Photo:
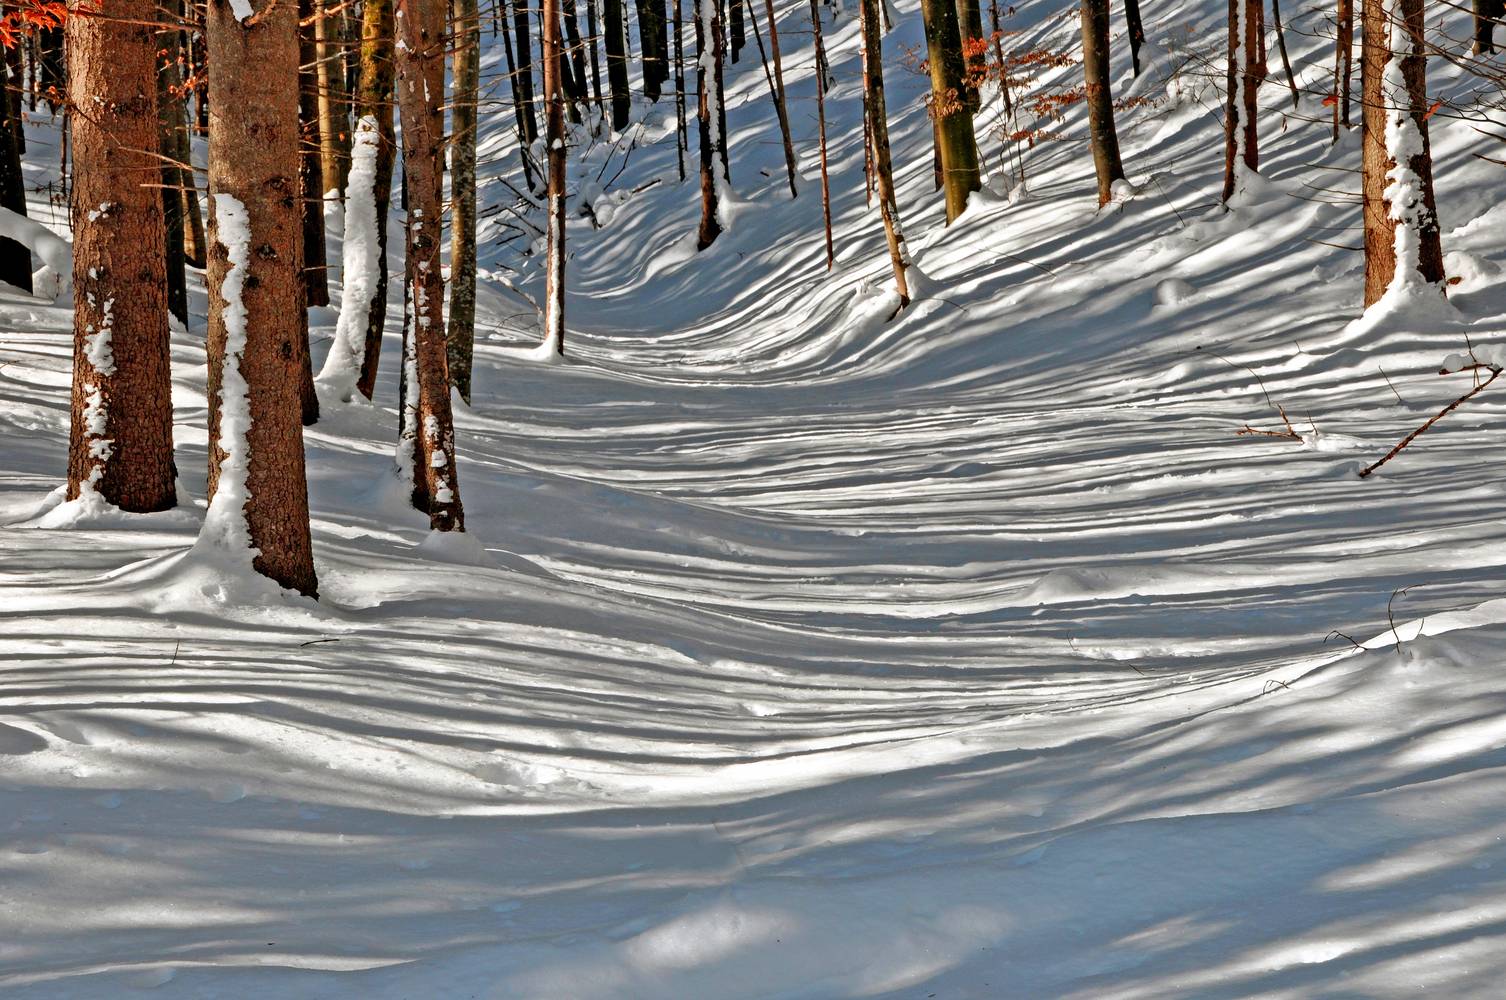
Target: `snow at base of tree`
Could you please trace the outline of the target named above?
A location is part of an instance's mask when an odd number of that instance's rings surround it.
[[[365,115],[357,124],[352,140],[351,161],[346,192],[342,253],[342,285],[340,311],[334,337],[317,381],[335,400],[347,402],[354,397],[363,359],[372,298],[380,278],[380,247],[375,192],[376,164],[380,137],[377,121]]]
[[[1424,152],[1422,136],[1412,115],[1412,100],[1402,66],[1404,59],[1417,53],[1406,23],[1400,0],[1382,0],[1383,13],[1386,20],[1388,56],[1382,72],[1382,97],[1386,111],[1384,137],[1386,154],[1392,165],[1387,171],[1383,194],[1388,210],[1388,217],[1396,223],[1394,231],[1395,270],[1386,298],[1424,294],[1436,296],[1437,290],[1426,283],[1419,270],[1421,231],[1428,220],[1422,178],[1412,169],[1412,159]]]

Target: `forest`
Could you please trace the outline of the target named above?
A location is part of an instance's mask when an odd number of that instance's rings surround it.
[[[22,1000],[182,998],[1287,998],[1496,997],[1506,962],[1506,483],[1493,473],[1506,399],[1506,0],[170,0],[5,0],[0,9],[0,997]]]

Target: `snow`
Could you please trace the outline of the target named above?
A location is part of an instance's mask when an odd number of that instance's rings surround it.
[[[352,137],[351,162],[345,200],[342,266],[343,289],[336,331],[317,381],[329,396],[341,402],[350,402],[354,397],[364,355],[371,296],[380,278],[380,247],[375,195],[376,162],[380,137],[376,119],[365,115],[358,123]]]
[[[505,114],[482,126],[482,254],[478,304],[474,407],[456,410],[456,452],[472,534],[431,532],[389,469],[397,406],[400,282],[374,405],[338,408],[305,432],[320,601],[287,597],[195,555],[207,467],[203,340],[178,331],[172,350],[181,509],[42,529],[65,462],[72,343],[69,310],[14,292],[0,298],[0,992],[9,997],[551,998],[1040,997],[1494,997],[1506,975],[1505,776],[1506,490],[1497,473],[1506,396],[1485,390],[1364,481],[1355,474],[1470,386],[1470,374],[1438,375],[1450,355],[1501,358],[1506,244],[1493,142],[1462,121],[1432,121],[1452,313],[1398,313],[1361,329],[1361,258],[1337,247],[1359,222],[1357,203],[1315,190],[1356,183],[1359,145],[1295,118],[1268,133],[1265,185],[1221,211],[1220,74],[1183,71],[1173,97],[1121,113],[1123,158],[1139,194],[1101,213],[1085,144],[1046,142],[1029,151],[1029,199],[983,198],[951,228],[931,186],[924,78],[902,71],[902,46],[921,42],[915,2],[907,0],[886,67],[898,200],[925,295],[887,322],[889,265],[882,227],[863,198],[857,25],[831,28],[832,192],[842,265],[828,274],[815,200],[790,200],[759,62],[728,67],[728,124],[744,213],[707,255],[683,252],[699,218],[695,175],[678,185],[672,139],[646,127],[616,181],[628,145],[571,140],[569,361],[534,364],[545,261],[502,238],[520,168]],[[1174,0],[1146,28],[1219,66],[1225,4]],[[779,6],[793,121],[805,120],[814,84],[804,3]],[[1027,45],[1071,46],[1075,19],[1026,5],[1005,24]],[[1317,9],[1287,32],[1299,66],[1332,59]],[[595,178],[616,209],[600,229],[576,213],[581,178]],[[215,203],[222,243],[245,265],[235,203]],[[1303,442],[1234,435],[1244,425],[1277,430],[1284,406]],[[1437,94],[1467,96],[1474,83],[1439,64]],[[53,157],[32,157],[27,190],[44,190]],[[338,330],[335,314],[314,313],[316,351]],[[1080,106],[1056,127],[1083,135]]]

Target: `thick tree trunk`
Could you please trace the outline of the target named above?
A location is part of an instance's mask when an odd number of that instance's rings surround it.
[[[407,194],[406,278],[412,321],[404,326],[406,381],[398,464],[412,475],[413,504],[428,515],[434,531],[464,530],[464,523],[456,463],[446,352],[443,279],[441,274],[443,106],[444,88],[445,12],[442,0],[397,0],[399,38],[396,85],[402,129],[404,175]],[[545,76],[558,68],[558,59],[545,59]],[[556,11],[552,22],[546,20],[545,32],[559,30]]]
[[[604,41],[612,108],[612,126],[614,130],[620,131],[626,128],[630,117],[630,99],[628,68],[626,48],[626,30],[623,0],[604,0]]]
[[[71,206],[74,235],[74,362],[67,491],[69,500],[89,494],[129,512],[159,511],[175,506],[169,335],[164,266],[164,223],[160,193],[154,185],[160,175],[153,152],[157,149],[155,5],[147,0],[106,0],[101,16],[70,17],[67,22],[71,103],[92,113],[76,115],[73,122],[74,185]]]
[[[739,61],[741,52],[745,44],[745,37],[743,0],[726,0],[730,32],[730,62],[735,64]]]
[[[1113,112],[1108,37],[1109,17],[1108,0],[1082,0],[1081,10],[1085,81],[1091,139],[1100,207],[1111,200],[1113,182],[1124,178]]]
[[[317,17],[313,25],[316,44],[321,171],[326,192],[333,191],[340,197],[347,186],[351,146],[350,99],[345,88],[347,39],[344,32],[345,12],[335,10],[339,5],[337,0],[318,0]]]
[[[558,356],[564,354],[565,261],[566,214],[565,197],[566,157],[563,86],[558,74],[551,75],[551,69],[559,66],[560,41],[557,18],[551,12],[559,0],[543,0],[545,11],[543,45],[545,69],[547,176],[546,282],[544,320],[544,344],[546,349]]]
[[[922,0],[921,6],[927,44],[928,60],[932,89],[931,111],[935,124],[936,144],[939,156],[948,225],[965,211],[969,194],[981,188],[981,179],[972,114],[965,99],[963,80],[964,64],[961,38],[955,6],[951,0]]]
[[[362,40],[356,110],[359,118],[371,118],[377,125],[380,140],[377,151],[374,186],[378,251],[378,277],[370,293],[364,351],[357,388],[369,400],[373,396],[385,323],[388,279],[387,246],[387,219],[390,201],[396,140],[393,122],[393,59],[395,42],[392,0],[363,0]]]
[[[450,149],[451,181],[451,269],[447,348],[450,381],[467,404],[471,402],[471,377],[474,337],[476,269],[476,137],[480,52],[478,9],[476,0],[453,0],[454,31],[452,136]]]
[[[284,586],[312,596],[317,588],[311,550],[298,383],[305,360],[298,319],[303,309],[298,114],[298,32],[296,7],[284,0],[252,0],[253,14],[242,23],[229,3],[210,0],[207,11],[210,108],[209,184],[213,207],[209,269],[209,508],[203,532],[233,549],[255,550],[254,569]]]
[[[819,154],[826,261],[828,272],[834,266],[834,256],[830,197],[825,112],[825,95],[828,83],[826,69],[819,0],[810,0],[810,8],[815,58]]]
[[[910,295],[906,276],[907,256],[895,198],[887,126],[886,104],[883,85],[880,12],[881,0],[861,0],[862,61],[864,89],[864,108],[873,155],[880,207],[901,310],[910,302]]]
[[[1263,33],[1263,0],[1229,0],[1229,19],[1226,80],[1227,93],[1225,123],[1225,171],[1221,200],[1226,202],[1240,189],[1245,173],[1258,171],[1259,161],[1257,104],[1258,88],[1264,76],[1261,52]]]
[[[645,96],[655,103],[662,95],[662,84],[667,78],[666,67],[662,53],[665,29],[662,0],[637,0],[636,6],[638,17],[643,82]]]
[[[1433,285],[1442,293],[1444,277],[1440,237],[1433,188],[1427,114],[1423,0],[1364,0],[1362,5],[1363,215],[1365,242],[1365,306],[1375,303],[1397,282]],[[1396,159],[1397,152],[1414,151],[1401,164]]]
[[[717,78],[714,72],[708,73],[708,55],[720,55],[720,20],[717,0],[694,0],[695,23],[700,179],[702,213],[697,242],[698,250],[704,250],[712,244],[722,231],[719,215],[716,172],[719,141],[719,129],[717,113]]]

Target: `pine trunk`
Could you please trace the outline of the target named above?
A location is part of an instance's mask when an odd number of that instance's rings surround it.
[[[393,120],[393,58],[395,46],[393,0],[363,0],[362,42],[357,93],[357,116],[376,122],[380,139],[377,150],[374,188],[376,209],[378,276],[371,293],[358,389],[368,400],[373,396],[385,323],[388,280],[387,245],[387,219],[390,202],[396,141]]]
[[[209,265],[209,510],[205,524],[244,525],[244,537],[227,537],[256,551],[254,569],[285,587],[313,596],[317,585],[311,550],[299,391],[304,356],[298,317],[303,310],[298,110],[298,18],[294,5],[276,0],[253,0],[254,15],[242,24],[226,2],[207,5],[209,103],[216,111],[211,120],[209,179],[212,206]]]
[[[21,148],[18,137],[22,136],[20,113],[12,101],[6,100],[4,110],[7,117],[0,128],[0,206],[23,216],[27,214],[24,183],[21,164]],[[24,244],[8,238],[0,237],[0,280],[27,292],[32,292],[32,272],[30,251]],[[12,79],[11,86],[19,86],[19,81]]]
[[[1422,282],[1443,289],[1442,252],[1433,190],[1427,112],[1423,0],[1362,0],[1363,208],[1365,255],[1365,306],[1378,301],[1396,281],[1410,281],[1419,275]],[[1412,146],[1419,150],[1400,165],[1390,150]],[[1402,198],[1392,201],[1400,187]],[[1400,272],[1416,269],[1416,276]]]
[[[1506,3],[1501,0],[1473,0],[1473,37],[1472,51],[1474,55],[1492,54],[1496,51],[1493,39],[1495,27],[1506,12]]]
[[[1353,0],[1337,0],[1337,16],[1335,68],[1337,102],[1334,109],[1333,136],[1337,142],[1341,125],[1347,129],[1350,125],[1350,90],[1352,75],[1352,65],[1354,14]]]
[[[325,306],[329,304],[323,209],[324,181],[322,169],[322,147],[317,66],[318,50],[314,33],[314,0],[299,0],[298,6],[301,25],[299,35],[299,59],[300,178],[302,195],[304,281],[308,306]]]
[[[411,468],[414,505],[429,516],[434,531],[464,530],[455,454],[444,324],[444,290],[441,270],[443,117],[445,34],[445,10],[442,0],[397,0],[399,35],[396,86],[402,128],[403,164],[407,196],[406,282],[411,305],[411,322],[405,324],[404,351],[407,378],[399,454],[400,465]],[[545,60],[545,75],[557,69],[557,61]]]
[[[604,41],[612,108],[612,126],[614,130],[621,131],[626,128],[630,117],[630,101],[629,80],[626,47],[626,30],[623,0],[604,0]]]
[[[965,210],[969,194],[981,188],[981,179],[972,114],[965,99],[964,86],[964,61],[960,30],[953,0],[921,0],[932,89],[931,111],[935,124],[935,137],[949,225]]]
[[[1133,71],[1135,76],[1139,75],[1141,71],[1140,51],[1146,41],[1138,0],[1125,0],[1125,10],[1126,24],[1131,50]]]
[[[820,9],[818,0],[810,0],[810,9],[815,59],[819,154],[826,261],[826,266],[829,272],[834,265],[834,254],[830,197],[825,111],[825,95],[828,83],[826,69]]]
[[[454,0],[454,27],[452,136],[450,151],[451,173],[451,272],[447,348],[450,379],[467,405],[471,400],[471,377],[474,337],[476,269],[476,135],[480,53],[479,22],[477,0]]]
[[[864,92],[864,108],[873,155],[874,168],[882,217],[899,299],[899,312],[910,302],[910,295],[906,273],[906,250],[895,198],[887,125],[887,119],[882,70],[880,7],[881,0],[861,0],[862,61]]]
[[[72,193],[74,309],[74,362],[67,491],[69,500],[90,493],[125,511],[159,511],[175,506],[169,335],[164,263],[165,228],[160,193],[153,185],[160,174],[152,152],[157,149],[155,5],[147,0],[108,0],[101,16],[71,17],[67,20],[70,99],[77,106],[94,106],[95,114],[75,117],[73,137],[74,187]]]
[[[1082,0],[1081,9],[1085,83],[1092,147],[1100,207],[1111,200],[1113,182],[1124,178],[1113,112],[1108,34],[1109,22],[1108,0]]]
[[[964,52],[965,77],[963,90],[970,113],[976,115],[982,107],[979,86],[986,73],[986,45],[984,41],[980,0],[956,0],[958,20],[963,42]]]
[[[347,185],[351,142],[350,114],[350,99],[345,88],[346,37],[344,31],[344,11],[336,11],[337,0],[318,0],[316,20],[313,25],[316,43],[321,170],[326,192],[333,191],[340,197]]]
[[[173,91],[177,81],[176,46],[176,32],[164,32],[165,39],[159,52],[161,57],[156,72],[159,168],[165,239],[166,292],[169,312],[187,327],[188,321],[185,244],[186,186],[184,182],[184,169],[175,159],[176,148]]]
[[[560,41],[557,18],[552,11],[559,0],[543,0],[545,12],[544,36],[547,163],[546,287],[544,321],[544,344],[554,355],[564,354],[565,240],[566,213],[565,208],[566,156],[563,87],[558,74],[551,75],[550,69],[559,66]]]
[[[698,250],[706,250],[722,232],[718,214],[716,173],[717,143],[714,137],[717,127],[712,90],[715,86],[715,74],[707,72],[708,56],[715,47],[712,36],[717,33],[719,19],[714,9],[719,0],[693,0],[695,15],[696,64],[700,181],[702,212],[697,244]]]
[[[1239,189],[1245,172],[1257,172],[1259,163],[1257,105],[1258,88],[1263,78],[1262,44],[1263,32],[1263,0],[1229,0],[1228,59],[1226,77],[1227,92],[1225,122],[1225,171],[1221,200],[1227,202]]]

